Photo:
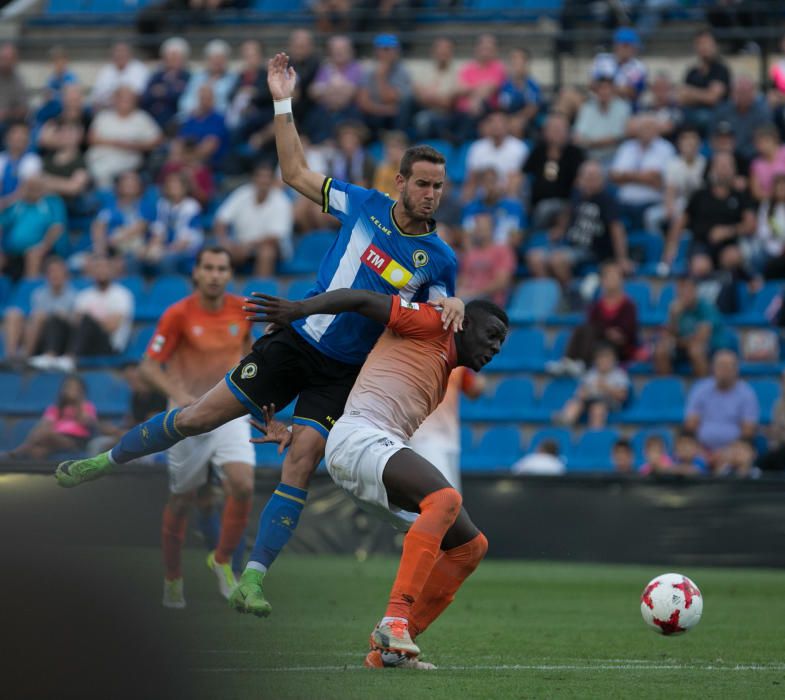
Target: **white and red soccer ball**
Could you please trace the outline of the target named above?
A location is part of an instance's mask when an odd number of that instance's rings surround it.
[[[701,592],[692,580],[678,573],[666,573],[655,578],[646,585],[641,597],[641,613],[645,622],[662,635],[671,635],[683,633],[697,625],[701,618],[703,607],[703,598]]]

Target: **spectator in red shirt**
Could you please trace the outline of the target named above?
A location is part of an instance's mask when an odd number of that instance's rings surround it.
[[[494,223],[492,215],[484,212],[474,216],[474,227],[467,251],[461,261],[456,295],[467,300],[480,298],[490,300],[499,305],[504,306],[516,267],[516,257],[512,248],[506,243],[494,243]]]
[[[591,360],[599,344],[608,343],[614,348],[618,357],[621,362],[629,362],[634,358],[638,345],[638,325],[637,310],[633,301],[625,294],[623,286],[623,274],[621,266],[616,261],[608,261],[601,266],[601,292],[599,297],[589,308],[586,322],[575,329],[570,338],[564,359],[547,364],[546,368],[549,373],[581,375]]]
[[[183,173],[188,182],[191,194],[204,208],[215,193],[215,182],[211,171],[200,156],[197,141],[191,138],[182,139],[178,138],[171,142],[168,157],[159,173],[158,182],[160,187],[170,174]]]

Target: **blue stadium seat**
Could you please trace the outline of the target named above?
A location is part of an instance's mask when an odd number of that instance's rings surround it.
[[[783,290],[783,284],[779,282],[766,282],[758,292],[751,294],[748,289],[746,284],[739,284],[739,292],[740,310],[738,314],[728,316],[727,321],[734,325],[749,325],[768,326],[769,322],[765,314],[766,310],[773,300]]]
[[[548,354],[546,350],[544,333],[538,327],[512,330],[502,346],[501,351],[486,367],[486,371],[506,372],[529,371],[539,372],[544,369],[544,365],[548,358]]]
[[[660,428],[652,428],[650,429],[643,429],[637,432],[633,437],[631,442],[635,456],[635,461],[636,465],[643,464],[645,460],[644,453],[645,442],[651,436],[659,436],[665,441],[668,451],[672,454],[674,444],[674,440],[672,431]]]
[[[757,396],[760,407],[760,422],[764,424],[770,423],[774,404],[780,396],[780,385],[777,381],[768,379],[756,379],[749,382],[751,387]]]
[[[43,372],[34,374],[30,378],[23,382],[12,407],[9,412],[15,414],[39,415],[50,405],[55,402],[65,375],[60,373]]]
[[[643,230],[639,230],[628,233],[628,248],[632,259],[640,261],[640,270],[645,274],[653,274],[656,270],[656,265],[661,260],[664,248],[664,240],[663,235]]]
[[[533,279],[525,281],[518,286],[514,293],[508,309],[509,315],[512,322],[526,324],[544,320],[555,312],[559,302],[561,292],[558,283],[551,279]]]
[[[277,280],[273,278],[250,278],[239,292],[241,296],[249,296],[254,292],[258,292],[274,296],[280,296],[281,292]]]
[[[476,447],[470,450],[461,457],[461,466],[464,471],[502,470],[508,470],[511,466],[522,454],[520,433],[517,427],[512,426],[492,427],[484,433]]]
[[[138,362],[146,350],[155,330],[155,324],[148,324],[135,329],[131,339],[124,355],[124,360],[132,362]]]
[[[532,436],[530,446],[530,452],[535,451],[544,440],[552,440],[556,442],[559,448],[559,453],[563,458],[568,456],[571,446],[571,434],[569,429],[561,427],[548,427],[537,430]]]
[[[4,308],[10,298],[13,286],[10,278],[4,275],[0,275],[0,308]]]
[[[281,274],[289,275],[308,274],[316,273],[324,256],[336,240],[336,233],[332,231],[316,231],[305,235],[295,244],[295,251],[291,260],[282,262],[280,266]]]
[[[464,182],[466,175],[466,160],[470,144],[465,142],[443,153],[447,159],[446,168],[446,174],[451,183],[458,185]]]
[[[554,338],[550,350],[550,359],[557,360],[562,359],[565,355],[568,344],[572,333],[571,329],[558,331]]]
[[[473,401],[469,401],[463,396],[461,400],[461,414],[465,420],[474,421],[494,421],[507,422],[515,420],[525,420],[531,407],[534,403],[534,389],[531,380],[527,378],[514,378],[502,381],[496,388],[495,393],[490,397],[482,397]]]
[[[40,418],[21,418],[23,419],[7,420],[3,421],[1,437],[2,441],[2,450],[9,450],[18,447],[26,438],[35,425],[39,422]]]
[[[643,325],[663,325],[667,320],[669,307],[675,296],[675,285],[671,283],[664,286],[661,290],[658,298],[656,304],[652,304],[647,312],[639,315],[640,320]]]
[[[652,379],[642,389],[638,397],[633,400],[631,406],[620,413],[619,418],[623,421],[638,423],[677,423],[683,420],[685,401],[684,387],[680,379],[670,377]]]
[[[568,471],[612,471],[611,454],[612,447],[619,436],[617,431],[609,429],[601,430],[587,430],[573,446],[568,456],[567,465]]]
[[[95,404],[99,417],[114,415],[118,416],[126,414],[130,407],[130,400],[131,392],[126,382],[111,372],[96,371],[94,372],[87,372],[82,375],[87,386],[89,400]]]
[[[0,413],[5,414],[14,413],[17,399],[21,388],[21,378],[17,373],[7,372],[0,372]]]
[[[561,410],[569,399],[573,396],[578,385],[575,379],[562,377],[549,381],[545,386],[540,399],[529,414],[529,419],[534,421],[549,422],[552,418],[553,414]]]
[[[156,278],[148,288],[142,291],[138,297],[135,312],[136,321],[156,321],[167,307],[189,295],[193,289],[184,276],[167,275]]]
[[[38,287],[44,284],[43,278],[24,278],[17,282],[10,293],[5,304],[6,308],[11,307],[21,309],[23,313],[27,314],[30,310],[30,303],[32,292]]]
[[[651,309],[651,290],[647,281],[627,281],[624,286],[625,293],[630,297],[635,304],[638,312],[639,319],[642,314],[649,312]]]
[[[297,300],[305,298],[308,293],[315,287],[315,279],[311,278],[306,279],[300,279],[293,282],[291,284],[287,290],[286,294],[286,298],[292,300]]]

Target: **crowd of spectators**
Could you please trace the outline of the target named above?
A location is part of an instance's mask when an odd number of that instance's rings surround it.
[[[427,65],[413,72],[396,34],[377,34],[369,47],[355,45],[334,15],[322,12],[319,22],[334,25],[321,54],[310,30],[293,30],[286,49],[299,76],[293,109],[310,167],[327,175],[391,193],[400,156],[408,145],[421,139],[441,139],[466,158],[463,183],[446,183],[439,219],[440,230],[459,255],[458,294],[505,303],[517,276],[553,277],[561,287],[566,310],[586,309],[586,321],[574,330],[564,358],[549,370],[582,377],[579,390],[556,418],[570,425],[584,417],[597,428],[626,401],[630,386],[624,367],[635,359],[652,359],[657,373],[668,374],[686,363],[705,382],[727,346],[722,313],[735,311],[737,283],[758,289],[763,279],[785,279],[785,80],[781,62],[774,65],[768,92],[747,75],[733,75],[709,29],[695,33],[694,60],[684,76],[650,72],[638,33],[627,27],[615,31],[610,49],[594,56],[586,89],[570,86],[548,95],[532,75],[528,50],[519,47],[503,54],[491,33],[478,36],[470,60],[459,62],[451,38],[435,39]],[[71,369],[80,354],[123,352],[133,314],[133,296],[115,280],[126,274],[188,273],[198,247],[210,239],[228,248],[240,274],[269,278],[292,253],[295,235],[337,225],[319,207],[283,187],[277,176],[265,47],[252,39],[235,48],[219,38],[207,42],[197,68],[187,41],[174,36],[162,43],[157,64],[141,61],[127,43],[117,42],[90,87],[81,83],[62,48],[51,50],[51,73],[38,100],[32,101],[18,70],[18,56],[12,44],[0,45],[0,228],[3,273],[16,281],[45,274],[47,284],[35,292],[29,317],[11,308],[5,320],[6,355],[39,368]],[[624,279],[636,273],[637,259],[627,234],[642,228],[664,240],[658,274],[672,275],[684,233],[691,233],[686,263],[691,279],[680,279],[666,325],[649,344],[642,339],[635,303],[624,293]],[[92,277],[95,286],[77,292],[68,282],[69,270]],[[702,426],[693,415],[685,429],[705,448]],[[601,273],[598,296],[584,283],[598,266]],[[650,472],[666,469],[653,444]],[[734,440],[749,440],[745,429]]]

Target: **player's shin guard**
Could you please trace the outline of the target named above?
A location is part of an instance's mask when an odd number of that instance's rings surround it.
[[[187,521],[187,515],[176,515],[168,504],[163,510],[161,540],[166,580],[171,581],[182,577],[181,561],[183,545],[186,533]]]
[[[454,488],[445,488],[434,492],[425,497],[420,504],[420,515],[412,526],[404,539],[403,550],[396,578],[392,588],[385,617],[410,618],[412,607],[419,597],[429,577],[440,551],[440,545],[448,530],[452,526],[460,512],[462,500],[460,495]]]
[[[423,633],[430,625],[452,602],[458,589],[477,567],[487,553],[488,541],[480,532],[476,537],[464,544],[441,553],[438,557],[424,588],[413,606],[409,625],[410,633],[413,638]]]
[[[117,464],[122,464],[141,457],[163,451],[183,440],[186,436],[180,433],[175,426],[175,420],[182,408],[176,408],[168,411],[162,412],[126,432],[110,453],[112,461]]]
[[[214,559],[221,565],[229,562],[242,537],[247,525],[252,503],[252,498],[239,499],[230,495],[226,498],[222,516],[220,536]]]
[[[307,497],[307,491],[280,482],[260,516],[259,525],[256,540],[247,567],[259,570],[266,571],[287,543],[296,528]]]

